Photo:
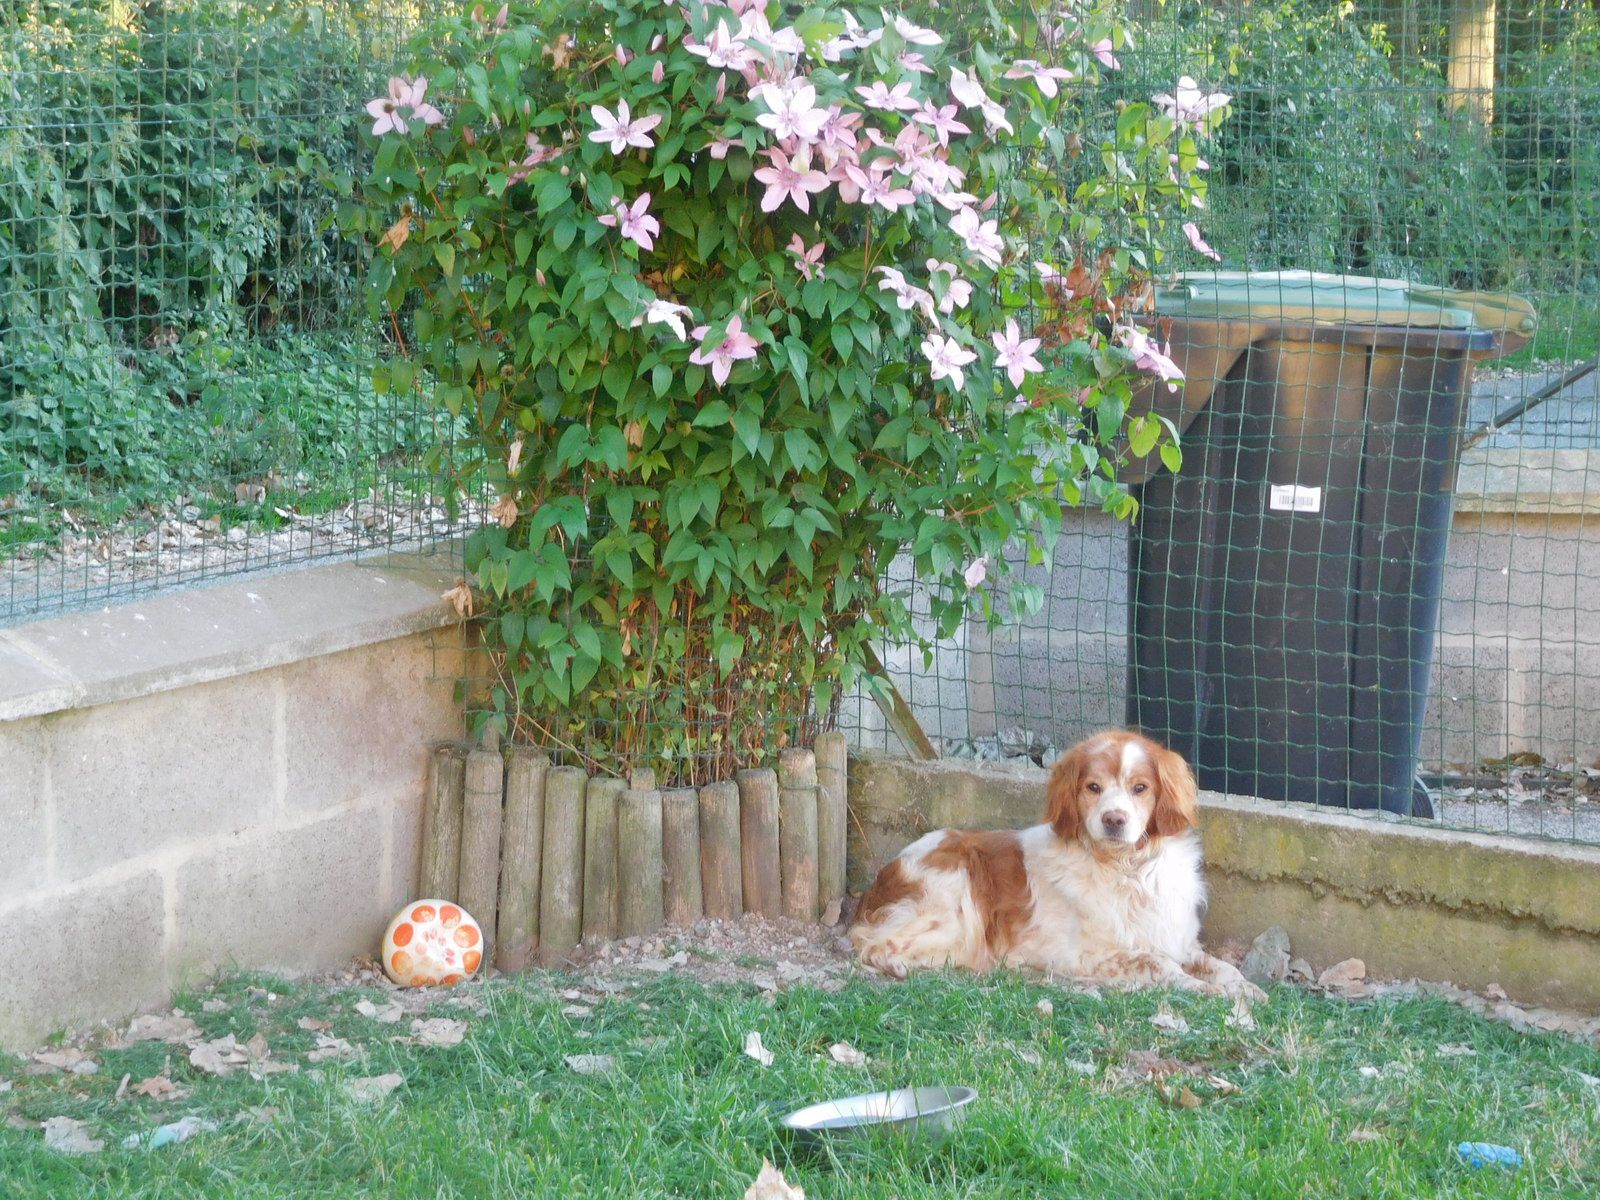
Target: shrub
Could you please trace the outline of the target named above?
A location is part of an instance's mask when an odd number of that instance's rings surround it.
[[[1152,368],[1166,361],[1129,323],[1197,185],[1196,113],[1183,125],[1149,101],[1103,109],[1047,72],[974,47],[969,61],[948,61],[942,38],[902,17],[770,4],[663,6],[608,1],[565,8],[563,24],[542,31],[530,5],[439,20],[419,43],[415,77],[398,77],[368,109],[381,140],[352,225],[377,243],[372,310],[406,336],[406,353],[384,367],[391,385],[432,377],[437,401],[464,418],[470,447],[455,484],[494,497],[492,525],[472,540],[467,556],[497,677],[485,721],[608,768],[650,761],[665,778],[693,781],[757,760],[828,713],[831,698],[861,679],[874,640],[915,637],[904,594],[888,584],[890,563],[905,554],[933,587],[934,623],[947,634],[970,613],[991,617],[1006,544],[1024,542],[1037,563],[1069,504],[1095,502],[1126,514],[1133,502],[1116,484],[1114,440],[1127,430],[1138,453],[1152,452],[1162,431],[1153,419],[1126,420],[1135,351]],[[1121,34],[1094,16],[1062,33],[1061,60],[1076,78],[1093,80]],[[1017,579],[1008,592],[1018,606],[1037,607],[1039,591]],[[1027,35],[1041,55],[1051,50],[1052,30]],[[1035,343],[1011,320],[1036,313]]]

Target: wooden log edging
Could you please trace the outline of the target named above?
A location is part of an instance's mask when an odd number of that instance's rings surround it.
[[[641,767],[626,779],[589,776],[579,767],[554,765],[538,750],[445,743],[434,747],[424,808],[420,879],[423,896],[460,903],[477,921],[485,937],[485,958],[503,972],[568,964],[580,943],[653,934],[665,925],[689,926],[705,917],[726,920],[748,913],[771,918],[836,921],[844,893],[846,742],[841,734],[823,734],[813,749],[791,748],[780,753],[778,767],[738,771],[735,779],[695,788],[658,788],[655,772]]]

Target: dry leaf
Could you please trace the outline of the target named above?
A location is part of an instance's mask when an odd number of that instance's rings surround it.
[[[149,1077],[132,1088],[138,1094],[157,1100],[179,1099],[188,1093],[180,1089],[165,1075]]]
[[[147,1015],[139,1016],[132,1021],[123,1036],[124,1042],[128,1045],[157,1040],[173,1044],[195,1040],[202,1037],[202,1031],[191,1019],[183,1015],[175,1013],[167,1016]]]
[[[1442,1044],[1437,1047],[1437,1054],[1442,1057],[1475,1057],[1477,1052],[1474,1048],[1466,1044]]]
[[[747,1056],[755,1060],[764,1067],[770,1067],[774,1061],[774,1054],[764,1046],[760,1032],[748,1032],[744,1040],[743,1053]]]
[[[839,924],[842,914],[842,901],[834,898],[824,909],[820,922],[826,927],[831,928]]]
[[[845,1042],[839,1042],[830,1046],[828,1052],[833,1061],[842,1065],[853,1066],[865,1066],[869,1060],[868,1055]]]
[[[1066,1060],[1065,1066],[1076,1073],[1088,1077],[1092,1077],[1098,1074],[1098,1069],[1092,1061],[1076,1060]]]
[[[515,524],[519,513],[519,509],[516,500],[509,495],[501,495],[489,509],[489,516],[504,528],[510,528]]]
[[[220,998],[206,999],[202,1005],[202,1010],[209,1014],[224,1012],[228,1010],[229,1006],[228,1002]]]
[[[507,463],[507,476],[515,476],[519,467],[525,444],[525,436],[519,433],[509,448]]]
[[[1021,1061],[1030,1065],[1038,1066],[1042,1064],[1043,1060],[1041,1055],[1037,1052],[1033,1050],[1021,1047],[1013,1047],[1014,1052]]]
[[[246,1055],[255,1062],[261,1062],[270,1056],[270,1051],[267,1039],[263,1032],[257,1032],[246,1044],[244,1048]]]
[[[802,1189],[790,1184],[779,1170],[763,1157],[761,1170],[744,1195],[743,1200],[805,1200],[805,1195]]]
[[[1214,1074],[1206,1076],[1206,1082],[1220,1095],[1229,1095],[1236,1094],[1242,1089],[1225,1077]]]
[[[235,1036],[230,1034],[225,1037],[202,1043],[194,1047],[189,1054],[189,1063],[203,1072],[217,1076],[225,1076],[231,1074],[234,1068],[247,1062],[247,1055],[238,1047]]]
[[[296,1022],[297,1028],[303,1031],[312,1032],[322,1032],[331,1028],[331,1022],[310,1017],[302,1017]],[[357,1005],[358,1011],[361,1006]]]
[[[592,1015],[593,1009],[584,1005],[574,1004],[570,1004],[562,1007],[561,1011],[562,1015],[578,1018],[585,1018]]]
[[[355,1078],[346,1083],[346,1089],[353,1099],[362,1103],[373,1103],[385,1098],[404,1082],[404,1076],[398,1073],[388,1073],[378,1076]]]
[[[1235,996],[1233,1003],[1232,1010],[1225,1020],[1225,1026],[1239,1029],[1243,1031],[1253,1031],[1257,1029],[1257,1024],[1253,1016],[1250,1004],[1243,996]]]
[[[1366,1143],[1380,1140],[1382,1135],[1376,1131],[1364,1129],[1356,1129],[1347,1134],[1345,1141],[1353,1143]]]
[[[98,1071],[99,1063],[78,1048],[68,1047],[60,1050],[35,1052],[25,1073],[34,1075],[62,1071],[78,1075],[92,1074]]]
[[[580,1075],[592,1075],[606,1073],[615,1069],[615,1060],[613,1056],[605,1054],[580,1054],[564,1056],[564,1061],[571,1070]]]
[[[124,1097],[131,1081],[131,1073],[125,1073],[119,1083],[114,1095],[114,1101],[120,1102]]]
[[[368,1000],[363,999],[354,1005],[355,1011],[359,1014],[384,1024],[393,1024],[399,1022],[405,1014],[404,1005],[398,1000],[391,1000],[381,1008]]]
[[[565,69],[571,60],[573,52],[576,47],[576,38],[569,34],[556,36],[544,49],[544,53],[550,56],[552,60],[552,69],[558,71]]]
[[[379,244],[380,248],[387,248],[394,252],[398,252],[403,246],[407,240],[411,231],[411,218],[409,212],[387,230],[380,240]]]
[[[1180,1034],[1190,1032],[1190,1027],[1185,1018],[1172,1012],[1163,1004],[1150,1019],[1150,1023],[1158,1030]]]
[[[357,1051],[347,1040],[327,1034],[318,1034],[316,1041],[316,1048],[307,1054],[307,1062],[320,1062],[338,1060],[354,1057]]]
[[[1181,1085],[1176,1088],[1171,1088],[1159,1081],[1156,1085],[1157,1093],[1165,1102],[1174,1107],[1185,1109],[1196,1109],[1201,1107],[1202,1102],[1197,1094],[1192,1091],[1189,1087]]]
[[[1600,1077],[1588,1074],[1584,1072],[1575,1070],[1574,1073],[1580,1081],[1591,1087],[1600,1089]]]
[[[1040,999],[1035,1007],[1037,1012],[1042,1016],[1048,1018],[1053,1016],[1054,1012],[1054,1007],[1052,1001],[1047,998]]]
[[[44,1139],[47,1146],[61,1153],[74,1155],[98,1152],[104,1148],[104,1141],[90,1137],[85,1122],[62,1116],[48,1118],[43,1124]]]
[[[456,586],[449,591],[443,594],[441,598],[451,606],[461,620],[472,618],[474,610],[474,603],[472,591],[463,578],[459,578]]]
[[[411,1030],[419,1045],[444,1048],[454,1047],[463,1041],[468,1028],[467,1022],[448,1018],[431,1018],[426,1020],[416,1019],[411,1022]]]

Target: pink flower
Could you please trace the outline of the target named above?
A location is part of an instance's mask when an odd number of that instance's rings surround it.
[[[1182,229],[1192,247],[1198,252],[1216,261],[1221,261],[1221,256],[1204,239],[1196,223],[1191,221],[1183,224]]]
[[[1115,330],[1124,347],[1133,357],[1135,366],[1168,382],[1169,391],[1177,391],[1176,381],[1184,379],[1183,372],[1170,357],[1170,346],[1164,349],[1158,346],[1144,331],[1132,326],[1121,326]]]
[[[735,361],[756,358],[758,343],[752,335],[742,329],[740,315],[734,314],[729,320],[724,337],[715,348],[708,350],[706,346],[709,325],[697,326],[691,334],[700,344],[690,355],[690,361],[698,365],[710,365],[713,378],[720,388],[726,383]]]
[[[1004,331],[992,334],[991,339],[996,348],[995,367],[1005,369],[1012,386],[1020,388],[1027,374],[1044,371],[1043,364],[1034,356],[1042,341],[1037,338],[1022,339],[1017,322],[1013,319],[1008,319]]]
[[[954,134],[969,134],[971,129],[957,118],[958,106],[953,104],[940,107],[936,107],[930,103],[925,103],[917,112],[912,115],[912,119],[932,129],[940,145],[948,147],[950,136]]]
[[[930,275],[942,273],[950,278],[945,290],[944,298],[938,302],[938,311],[950,316],[956,309],[965,308],[970,302],[974,286],[967,280],[961,277],[956,264],[929,258],[926,263]]]
[[[613,114],[600,105],[591,106],[591,114],[599,128],[588,135],[588,140],[601,143],[608,143],[612,153],[623,153],[628,147],[651,148],[654,144],[648,133],[663,120],[659,113],[632,119],[627,101],[619,99],[617,113]]]
[[[681,340],[688,337],[684,318],[693,318],[692,310],[686,306],[661,299],[655,299],[649,303],[644,313],[636,317],[630,324],[631,329],[646,324],[666,324]]]
[[[407,118],[420,121],[426,126],[434,126],[444,123],[443,113],[424,100],[427,87],[427,78],[419,76],[413,81],[407,81],[404,77],[396,76],[389,79],[387,95],[370,101],[364,109],[374,120],[372,131],[376,137],[392,131],[405,135],[408,131]]]
[[[1173,94],[1162,93],[1152,96],[1153,102],[1160,106],[1170,118],[1181,126],[1191,126],[1197,129],[1202,128],[1211,112],[1228,104],[1231,98],[1227,93],[1204,94],[1191,76],[1181,76]]]
[[[988,556],[984,555],[972,560],[964,570],[963,575],[966,585],[970,588],[975,588],[981,585],[987,579],[988,563]]]
[[[718,136],[705,146],[713,159],[724,160],[730,149],[742,146],[741,141],[723,136]]]
[[[962,347],[956,339],[933,334],[921,342],[920,347],[930,364],[930,377],[934,380],[950,378],[958,390],[964,387],[964,367],[977,359],[976,353]]]
[[[878,167],[864,169],[852,163],[844,168],[851,185],[848,190],[841,185],[841,197],[850,202],[858,202],[865,205],[879,205],[891,213],[915,202],[915,195],[910,189],[893,185],[888,171]]]
[[[565,146],[550,147],[542,145],[536,133],[528,133],[525,138],[525,146],[528,152],[512,172],[508,180],[508,186],[515,185],[528,177],[539,165],[559,157],[567,151]]]
[[[808,249],[800,235],[796,232],[792,237],[788,247],[789,252],[796,256],[796,268],[805,280],[810,281],[813,277],[820,278],[825,277],[825,270],[820,261],[825,248],[825,243],[820,241]]]
[[[703,45],[685,37],[684,47],[692,54],[705,58],[708,66],[718,69],[743,70],[750,65],[753,56],[747,44],[730,31],[724,21],[719,20],[717,25]]]
[[[826,175],[812,169],[810,147],[802,146],[791,159],[775,146],[765,152],[773,165],[755,170],[754,178],[768,186],[760,205],[763,212],[774,212],[789,198],[804,212],[810,212],[809,193],[820,193],[827,189],[829,181]]]
[[[615,48],[614,57],[619,66],[626,66],[629,61],[634,57],[633,53],[623,46],[618,43]]]
[[[796,137],[803,142],[811,142],[817,139],[829,118],[829,111],[816,108],[816,89],[807,83],[790,90],[771,84],[763,84],[751,89],[751,96],[765,104],[769,111],[756,117],[756,122],[773,133],[774,138],[781,141]]]
[[[979,108],[986,104],[993,103],[992,99],[978,81],[975,75],[969,76],[959,68],[952,68],[950,87],[952,97],[963,106],[970,108]]]
[[[619,199],[613,198],[613,213],[599,216],[597,220],[600,224],[618,228],[621,234],[647,251],[653,249],[655,235],[660,233],[660,224],[656,218],[648,214],[647,210],[651,194],[647,192],[641,194],[631,207]]]
[[[996,102],[990,102],[979,106],[986,125],[986,131],[991,137],[1001,130],[1014,136],[1015,131],[1009,120],[1005,109]]]
[[[913,45],[936,46],[943,44],[943,38],[931,29],[920,27],[897,14],[893,18],[894,27],[906,43]]]
[[[1107,37],[1099,40],[1090,47],[1090,51],[1094,54],[1103,65],[1110,69],[1120,69],[1120,63],[1114,53],[1114,47],[1111,38]]]
[[[650,76],[653,83],[658,84],[662,82],[664,78],[664,60],[657,60],[654,65]]]
[[[1017,60],[1013,66],[1004,73],[1004,77],[1010,79],[1032,78],[1043,97],[1054,98],[1058,93],[1058,81],[1063,82],[1069,81],[1074,77],[1072,72],[1062,68],[1052,67],[1046,68],[1034,60]]]
[[[856,112],[847,112],[835,104],[828,109],[825,121],[820,130],[819,136],[823,145],[852,151],[856,150],[856,136],[852,130],[863,121],[863,114]]]
[[[911,96],[912,82],[906,81],[896,84],[892,89],[879,80],[866,87],[855,87],[855,92],[862,97],[863,103],[872,108],[888,111],[913,111],[920,107],[920,102]]]
[[[878,285],[879,290],[891,292],[897,299],[897,306],[904,311],[919,309],[932,322],[935,318],[935,307],[932,293],[908,283],[898,269],[881,266],[873,269],[883,276]]]
[[[899,58],[900,65],[904,71],[919,74],[934,74],[934,68],[928,64],[921,53],[903,52]]]
[[[974,257],[992,269],[998,269],[1002,261],[1004,250],[1004,242],[997,230],[997,220],[982,221],[976,211],[971,208],[963,208],[957,212],[950,222],[950,230],[963,240]]]

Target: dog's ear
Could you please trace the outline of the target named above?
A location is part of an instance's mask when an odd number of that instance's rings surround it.
[[[1047,789],[1046,821],[1063,841],[1072,841],[1081,836],[1083,829],[1083,818],[1079,802],[1089,757],[1081,744],[1058,759],[1052,770]]]
[[[1190,766],[1180,754],[1163,747],[1156,747],[1154,754],[1158,785],[1158,793],[1150,824],[1151,832],[1157,837],[1174,837],[1198,825],[1197,783]]]

